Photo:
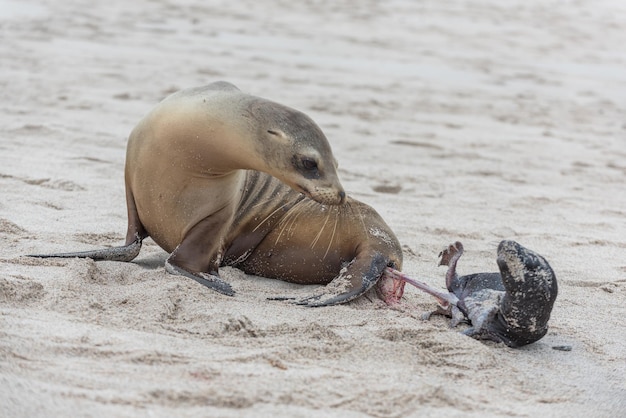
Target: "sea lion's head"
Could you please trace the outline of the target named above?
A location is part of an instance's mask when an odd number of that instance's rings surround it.
[[[491,328],[491,332],[495,333],[508,345],[514,347],[525,345],[538,340],[546,334],[548,328],[547,324],[558,292],[556,277],[552,269],[545,258],[513,241],[503,241],[499,244],[497,261],[506,293],[502,299],[499,312]]]
[[[345,193],[337,174],[337,162],[333,154],[329,143],[322,131],[312,119],[303,113],[280,104],[261,99],[257,99],[250,104],[249,115],[254,119],[258,146],[257,152],[264,160],[264,171],[317,202],[326,205],[334,205],[343,204],[345,200]]]

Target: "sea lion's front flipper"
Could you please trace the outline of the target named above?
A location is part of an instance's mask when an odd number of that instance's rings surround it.
[[[207,273],[198,272],[194,273],[186,270],[171,263],[168,258],[165,264],[165,268],[168,273],[176,275],[180,275],[194,280],[199,283],[211,289],[228,296],[233,296],[235,293],[231,286],[216,275]]]
[[[319,292],[295,302],[297,304],[312,307],[329,306],[348,302],[360,296],[372,288],[381,277],[390,261],[380,253],[377,252],[372,255],[357,256],[349,265],[341,269],[339,275],[335,278]]]
[[[128,262],[136,258],[140,251],[142,243],[142,238],[138,235],[136,235],[134,240],[127,245],[109,248],[94,250],[75,252],[48,254],[35,254],[27,255],[28,257],[45,258],[90,258],[96,261],[113,261]]]
[[[215,242],[215,236],[221,236],[221,230],[225,228],[226,224],[220,216],[213,214],[192,227],[178,246],[171,254],[165,264],[165,268],[168,273],[190,278],[203,285],[224,295],[233,296],[235,292],[229,284],[221,279],[218,274],[219,261],[218,257],[220,242]]]

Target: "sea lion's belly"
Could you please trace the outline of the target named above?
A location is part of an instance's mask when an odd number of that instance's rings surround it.
[[[274,234],[269,235],[252,253],[243,263],[237,266],[246,273],[264,277],[269,277],[293,283],[310,284],[326,284],[333,280],[343,265],[347,264],[355,256],[346,254],[339,254],[335,245],[327,255],[324,251],[316,251],[310,248],[310,241],[296,243],[286,240],[278,247],[274,242],[279,234]]]
[[[286,212],[245,260],[238,267],[247,273],[265,277],[270,277],[290,282],[308,284],[326,284],[333,280],[341,268],[354,259],[356,255],[356,245],[351,229],[344,219],[345,214],[337,207],[325,207],[307,199],[296,205]]]

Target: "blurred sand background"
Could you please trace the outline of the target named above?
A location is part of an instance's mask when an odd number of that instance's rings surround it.
[[[529,416],[606,417],[623,415],[626,408],[626,3],[622,1],[335,1],[170,1],[0,0],[0,417],[91,416],[276,416],[280,417]],[[303,291],[300,287],[247,276],[234,268],[221,271],[238,293],[231,299],[163,271],[166,254],[149,240],[134,263],[27,259],[22,254],[96,248],[123,243],[126,226],[123,173],[126,137],[141,117],[170,92],[226,79],[245,91],[303,110],[323,128],[340,163],[340,177],[349,194],[377,208],[403,244],[406,273],[442,287],[445,269],[436,267],[437,255],[446,244],[461,239],[466,249],[460,272],[496,271],[495,250],[500,239],[513,239],[547,257],[556,272],[560,289],[546,338],[519,350],[469,339],[448,328],[446,318],[422,321],[419,315],[435,306],[431,298],[407,287],[403,310],[392,310],[367,297],[344,306],[311,309],[270,301],[266,297]],[[573,347],[568,353],[551,348],[562,344]]]

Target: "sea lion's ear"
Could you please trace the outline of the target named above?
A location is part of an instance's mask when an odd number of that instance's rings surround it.
[[[283,131],[277,128],[271,128],[266,131],[267,137],[270,141],[276,142],[282,144],[288,144],[292,142],[292,138],[284,133]]]

